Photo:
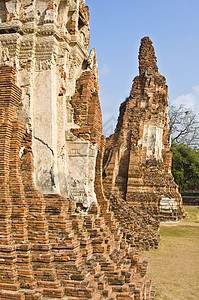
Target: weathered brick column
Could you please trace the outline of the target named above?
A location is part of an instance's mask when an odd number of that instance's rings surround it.
[[[19,217],[23,215],[23,209],[17,212],[18,205],[20,205],[21,199],[21,195],[17,196],[17,186],[16,189],[16,196],[14,200],[12,197],[12,192],[9,187],[10,183],[10,179],[12,179],[13,171],[13,165],[12,165],[14,157],[11,157],[13,144],[14,125],[17,121],[17,109],[20,101],[21,91],[15,84],[15,72],[14,68],[3,64],[0,68],[0,110],[1,114],[0,125],[0,155],[1,159],[0,166],[0,172],[1,176],[0,183],[0,253],[1,257],[0,270],[0,288],[2,292],[1,296],[3,297],[7,289],[14,292],[8,292],[8,296],[10,295],[19,299],[24,299],[23,294],[16,292],[20,289],[20,284],[18,280],[18,274],[17,261],[18,263],[15,240],[19,243],[27,238],[26,232],[26,226],[23,218]]]
[[[179,193],[171,172],[171,168],[172,154],[170,150],[170,133],[168,130],[168,90],[165,77],[158,72],[157,61],[153,45],[149,37],[144,37],[141,41],[139,56],[139,76],[135,77],[130,95],[121,105],[118,121],[114,134],[110,136],[107,140],[104,158],[104,178],[103,182],[105,190],[109,193],[111,189],[113,197],[119,193],[119,197],[123,199],[132,207],[142,209],[161,219],[175,219],[184,217],[184,210],[182,204],[182,199]]]

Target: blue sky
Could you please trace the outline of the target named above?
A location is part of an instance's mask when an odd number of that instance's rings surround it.
[[[138,54],[141,37],[149,36],[153,42],[158,62],[159,72],[166,77],[169,88],[170,102],[178,104],[183,103],[192,108],[195,113],[199,114],[199,0],[91,0],[86,0],[86,4],[89,6],[91,16],[90,20],[91,36],[90,48],[96,47],[99,70],[100,97],[104,124],[112,117],[117,118],[119,106],[125,99],[129,95],[133,79],[138,73]],[[113,119],[107,131],[114,129]]]

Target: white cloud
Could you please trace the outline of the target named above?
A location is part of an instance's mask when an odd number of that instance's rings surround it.
[[[186,107],[191,109],[196,115],[199,115],[199,85],[194,87],[193,86],[191,93],[186,94],[179,96],[173,100],[173,104],[176,104],[174,105],[179,106],[181,104],[185,105]]]

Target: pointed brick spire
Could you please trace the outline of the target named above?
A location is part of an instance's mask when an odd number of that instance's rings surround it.
[[[158,72],[157,61],[157,57],[156,59],[154,48],[152,44],[152,42],[148,36],[143,38],[142,38],[140,47],[139,52],[139,71],[140,75],[141,75],[147,71],[150,74],[154,74],[152,73]]]

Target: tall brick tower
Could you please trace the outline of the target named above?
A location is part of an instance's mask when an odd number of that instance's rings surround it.
[[[152,43],[149,37],[144,37],[141,41],[139,56],[139,75],[134,80],[130,96],[121,104],[119,117],[115,133],[107,139],[107,143],[104,160],[104,186],[107,191],[117,192],[132,206],[142,208],[162,218],[174,218],[182,217],[183,213],[182,200],[171,173],[172,154],[170,150],[170,133],[168,130],[168,88],[166,84],[166,79],[158,72],[157,61]]]

